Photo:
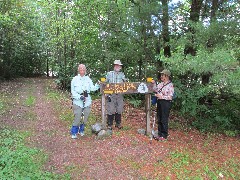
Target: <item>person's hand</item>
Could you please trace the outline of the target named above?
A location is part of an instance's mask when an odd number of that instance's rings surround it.
[[[162,99],[162,95],[160,94],[155,94],[155,95],[158,99]]]
[[[86,97],[82,96],[81,95],[80,100],[84,101],[86,99],[84,98]]]

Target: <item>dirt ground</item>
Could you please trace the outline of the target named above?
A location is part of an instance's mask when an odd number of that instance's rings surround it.
[[[48,160],[45,165],[45,170],[61,174],[66,172],[71,174],[72,179],[166,179],[181,179],[181,173],[184,178],[184,172],[179,172],[183,169],[187,170],[187,175],[191,178],[198,177],[202,174],[200,179],[211,179],[206,170],[202,170],[206,165],[214,171],[214,168],[223,171],[223,177],[229,177],[225,179],[233,179],[230,174],[232,169],[223,170],[233,158],[239,162],[240,158],[239,148],[240,146],[239,138],[233,138],[222,135],[213,135],[203,134],[194,129],[186,131],[174,129],[170,129],[170,136],[166,142],[151,141],[149,137],[137,133],[138,128],[146,128],[145,115],[143,108],[137,109],[127,106],[124,113],[123,126],[128,128],[121,130],[114,129],[111,137],[99,140],[94,134],[88,134],[75,140],[71,139],[70,132],[71,120],[67,122],[61,121],[57,112],[51,99],[46,99],[46,88],[53,80],[42,78],[33,78],[29,79],[19,79],[9,82],[0,83],[0,92],[7,95],[11,95],[12,100],[9,103],[10,109],[1,117],[0,124],[23,131],[29,131],[33,133],[27,140],[27,144],[32,147],[36,147],[42,149],[48,156]],[[93,101],[92,112],[96,117],[101,117],[101,101],[98,99]],[[33,96],[36,100],[34,106],[28,106],[23,103],[29,96]],[[63,103],[63,108],[72,108],[70,99]],[[184,164],[184,158],[175,158],[179,155],[187,154],[187,164]],[[177,118],[172,115],[169,119]],[[183,163],[179,166],[176,166],[177,163]],[[198,157],[200,162],[195,161]],[[89,124],[86,128],[90,128]],[[222,174],[219,174],[220,179]]]

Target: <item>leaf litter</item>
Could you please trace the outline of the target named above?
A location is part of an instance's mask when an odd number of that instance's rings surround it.
[[[174,179],[179,176],[184,176],[183,170],[185,169],[185,176],[194,177],[201,177],[210,180],[210,176],[203,170],[204,166],[209,166],[214,172],[214,168],[218,168],[223,171],[218,173],[220,177],[231,177],[230,173],[236,173],[236,169],[226,169],[226,163],[239,162],[240,158],[239,147],[240,143],[238,138],[227,137],[223,135],[214,135],[210,137],[193,129],[185,132],[174,128],[169,130],[170,136],[166,142],[159,142],[152,140],[147,136],[143,135],[137,133],[137,129],[146,127],[144,108],[133,108],[130,104],[126,102],[123,117],[123,127],[129,127],[122,130],[113,129],[113,136],[101,140],[97,140],[95,134],[88,134],[75,140],[71,139],[69,132],[71,126],[72,120],[62,122],[59,118],[59,113],[51,99],[46,98],[46,89],[55,87],[53,79],[43,78],[34,78],[22,79],[1,83],[0,88],[1,94],[11,98],[8,102],[9,110],[1,116],[0,123],[5,126],[17,129],[23,131],[29,131],[33,134],[28,138],[27,144],[32,147],[36,147],[42,149],[49,158],[45,165],[45,170],[61,174],[68,173],[75,179],[168,179]],[[92,105],[92,113],[97,119],[101,120],[101,99],[95,99]],[[24,103],[30,92],[36,99],[35,105],[25,108]],[[62,108],[71,108],[71,99],[66,98],[60,101]],[[29,120],[24,118],[24,114],[29,111],[35,114],[35,120]],[[170,120],[179,119],[172,112]],[[188,164],[193,162],[193,166]],[[199,168],[202,169],[198,174]],[[89,124],[86,128],[90,128]]]

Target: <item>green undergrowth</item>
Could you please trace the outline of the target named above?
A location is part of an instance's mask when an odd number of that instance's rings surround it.
[[[68,103],[70,100],[71,99],[68,93],[63,91],[59,91],[51,88],[46,88],[46,92],[45,96],[47,100],[50,100],[53,104],[54,105],[53,107],[55,111],[59,117],[60,120],[67,122],[73,119],[73,115],[71,107],[71,102],[70,104]]]
[[[162,168],[167,169],[175,174],[175,179],[194,179],[198,180],[209,179],[237,179],[240,175],[239,170],[240,166],[238,160],[233,158],[213,157],[206,157],[205,153],[193,148],[194,149],[188,148],[182,149],[175,149],[174,151],[170,152],[168,156],[164,161],[162,160],[155,164],[156,172],[159,166],[164,167]],[[171,177],[166,177],[166,179],[171,179]],[[219,158],[224,158],[220,160]]]
[[[19,131],[6,129],[2,129],[0,132],[0,180],[15,179],[22,180],[39,179],[39,180],[69,179],[69,175],[65,174],[66,175],[59,175],[46,171],[44,171],[42,167],[47,159],[47,156],[40,150],[35,148],[31,148],[27,147],[24,143],[25,139],[30,134],[27,132],[23,132],[25,133]]]
[[[31,95],[29,95],[26,99],[24,103],[24,105],[29,106],[34,106],[36,101],[36,97],[35,97]]]
[[[0,94],[0,116],[7,112],[7,111],[11,109],[11,105],[10,107],[11,102],[13,99],[13,97],[8,97],[10,96],[6,93],[2,92]]]

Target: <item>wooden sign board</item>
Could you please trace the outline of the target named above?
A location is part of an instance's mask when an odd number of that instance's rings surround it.
[[[101,86],[101,93],[104,94],[131,94],[135,93],[148,94],[153,92],[153,85],[152,83],[140,82],[126,82],[122,83],[102,83]]]
[[[146,104],[145,108],[146,114],[146,134],[148,134],[148,136],[151,132],[150,122],[151,102],[151,93],[153,93],[153,85],[152,83],[144,82],[125,82],[123,83],[101,83],[100,88],[100,90],[102,94],[102,122],[105,127],[106,125],[106,108],[105,110],[106,103],[106,99],[105,95],[110,94],[129,94],[138,93],[145,94]]]

